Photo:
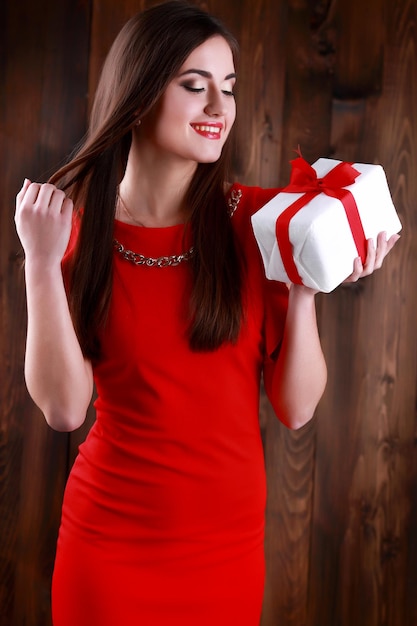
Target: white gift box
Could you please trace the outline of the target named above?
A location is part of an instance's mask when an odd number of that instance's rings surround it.
[[[342,201],[320,192],[294,215],[289,223],[289,238],[292,248],[292,255],[299,275],[304,285],[323,292],[331,292],[353,272],[354,259],[358,257],[358,252]],[[366,239],[372,238],[375,242],[379,232],[386,231],[387,238],[401,230],[401,224],[393,204],[383,168],[379,165],[354,163],[353,167],[359,174],[354,183],[344,188],[351,192],[355,200]],[[283,191],[279,193],[252,216],[252,224],[256,240],[261,252],[267,278],[284,282],[291,282],[284,266],[276,236],[276,223],[279,216],[303,194]],[[341,162],[333,159],[320,158],[312,166],[320,180]]]

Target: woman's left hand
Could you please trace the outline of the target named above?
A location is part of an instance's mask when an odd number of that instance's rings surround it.
[[[380,232],[377,238],[377,243],[376,248],[373,239],[369,239],[367,242],[367,255],[364,265],[359,257],[354,260],[354,269],[351,275],[343,282],[348,283],[355,282],[361,278],[372,274],[377,269],[381,268],[385,257],[391,250],[400,237],[397,233],[393,235],[387,240],[385,232]]]

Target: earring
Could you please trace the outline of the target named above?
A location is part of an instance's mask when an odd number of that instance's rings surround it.
[[[141,124],[141,120],[139,119],[137,120],[135,125],[138,126]]]

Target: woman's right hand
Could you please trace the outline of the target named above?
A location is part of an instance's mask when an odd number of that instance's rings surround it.
[[[73,204],[63,191],[50,184],[37,184],[26,180],[16,198],[16,227],[26,255],[25,272],[28,320],[25,362],[25,375],[27,388],[34,401],[43,412],[49,425],[56,430],[69,431],[79,427],[83,423],[92,396],[93,386],[92,367],[90,361],[84,358],[71,318],[61,267],[62,259],[66,251],[71,233]]]
[[[65,193],[50,183],[33,183],[26,179],[16,198],[16,206],[15,221],[18,234],[25,252],[26,259],[39,260],[46,264],[61,262],[67,248],[71,231],[73,204],[72,200],[66,197]]]

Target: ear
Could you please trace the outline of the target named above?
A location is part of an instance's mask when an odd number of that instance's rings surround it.
[[[141,118],[140,120],[141,113],[141,109],[137,109],[134,113],[135,119],[135,126],[139,126],[141,123]]]

